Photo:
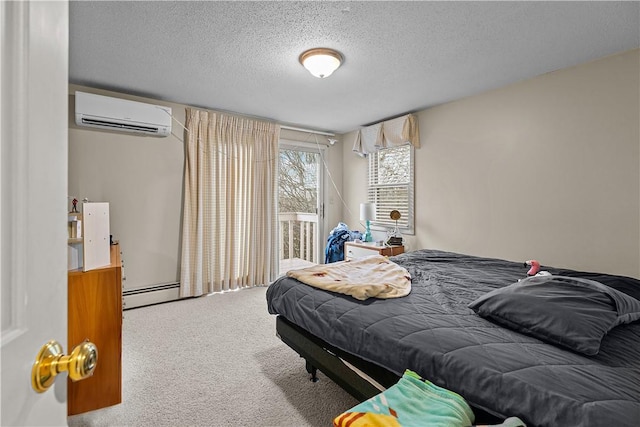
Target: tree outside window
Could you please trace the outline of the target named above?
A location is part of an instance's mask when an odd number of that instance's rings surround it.
[[[278,209],[280,213],[306,213],[317,214],[318,198],[318,153],[314,153],[297,150],[281,149],[280,152]],[[299,229],[293,229],[293,236],[294,245],[293,249],[294,257],[303,258],[300,253],[300,234]],[[289,236],[285,235],[282,243],[285,255],[289,253]]]

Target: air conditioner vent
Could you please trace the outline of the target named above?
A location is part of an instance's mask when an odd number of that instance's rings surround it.
[[[143,126],[131,124],[110,122],[106,121],[86,118],[82,118],[82,124],[87,125],[93,125],[101,127],[106,127],[122,129],[133,131],[149,132],[154,133],[158,133],[158,127],[153,127]]]
[[[76,91],[75,96],[75,123],[79,126],[122,132],[128,132],[143,135],[161,137],[167,136],[171,134],[172,111],[170,107],[156,105]]]

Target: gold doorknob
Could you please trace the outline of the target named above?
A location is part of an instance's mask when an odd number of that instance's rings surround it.
[[[76,346],[68,356],[64,355],[62,347],[57,341],[53,340],[45,344],[40,350],[32,368],[32,386],[35,391],[41,393],[45,391],[52,385],[57,374],[67,371],[70,379],[76,381],[87,378],[93,374],[97,363],[98,355],[97,347],[92,343],[87,340]]]

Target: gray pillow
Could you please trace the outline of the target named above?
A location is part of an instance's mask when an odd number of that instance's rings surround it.
[[[601,340],[615,326],[640,319],[640,301],[614,289],[592,280],[562,276],[533,276],[508,286],[489,292],[467,305],[479,315],[510,329],[571,350],[588,355],[595,355],[599,352]]]

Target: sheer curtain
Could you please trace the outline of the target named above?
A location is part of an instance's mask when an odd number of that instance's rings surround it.
[[[182,249],[180,296],[185,297],[270,283],[277,275],[277,164],[280,127],[276,124],[188,108],[186,112],[185,166]]]

